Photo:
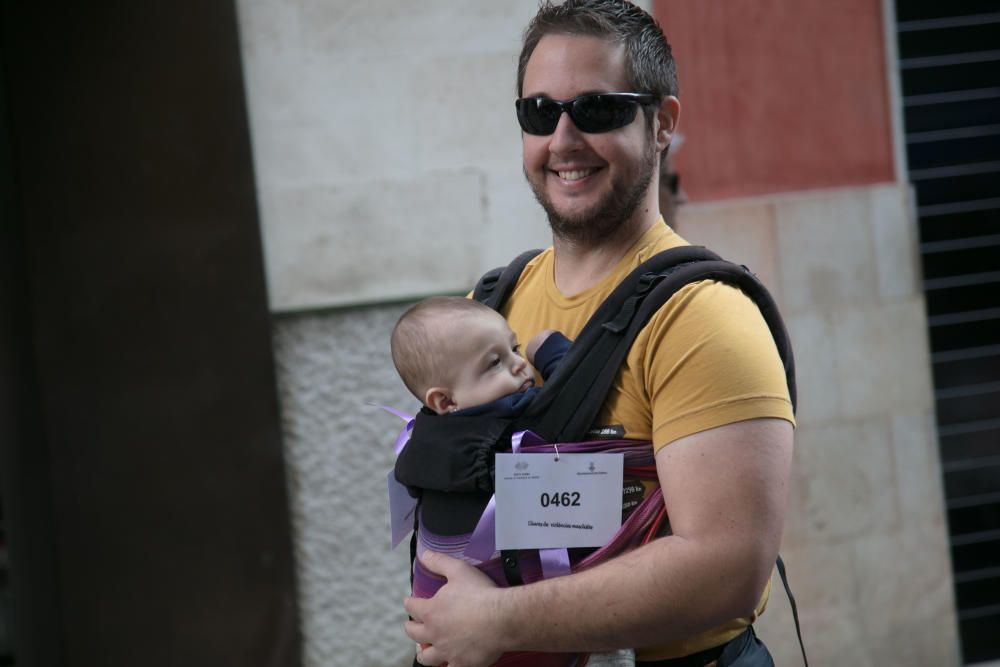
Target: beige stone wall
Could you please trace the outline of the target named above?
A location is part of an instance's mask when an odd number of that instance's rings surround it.
[[[914,220],[907,187],[888,184],[682,207],[676,227],[682,235],[754,270],[777,298],[793,342],[797,366],[799,411],[789,508],[782,550],[799,607],[805,641],[813,664],[891,665],[959,665],[954,602],[934,419],[929,354]],[[776,576],[770,608],[758,623],[758,633],[771,647],[778,665],[793,665],[800,660],[788,603]]]

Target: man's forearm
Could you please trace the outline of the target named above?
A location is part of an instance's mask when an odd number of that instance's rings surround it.
[[[670,535],[583,573],[500,591],[496,611],[504,650],[593,651],[660,644],[689,637],[732,619],[751,615],[770,574],[770,567],[750,566],[759,556],[734,553],[732,540],[722,540],[728,544],[699,543]]]

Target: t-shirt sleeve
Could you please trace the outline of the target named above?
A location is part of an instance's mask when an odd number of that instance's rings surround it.
[[[738,289],[716,281],[704,281],[683,287],[653,318],[645,329],[642,370],[651,408],[653,444],[655,450],[681,437],[727,424],[750,419],[772,417],[784,419],[795,424],[782,362],[769,329],[756,304]]]

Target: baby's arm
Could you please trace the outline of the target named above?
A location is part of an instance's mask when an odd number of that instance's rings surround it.
[[[526,355],[543,379],[547,381],[559,366],[571,346],[571,341],[559,332],[552,330],[544,330],[531,339],[526,349]]]
[[[538,350],[548,337],[555,332],[555,330],[547,329],[540,332],[530,339],[525,349],[525,356],[530,363],[534,366],[535,364],[535,356]]]

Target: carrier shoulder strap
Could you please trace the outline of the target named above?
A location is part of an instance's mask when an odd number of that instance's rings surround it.
[[[517,282],[527,263],[543,251],[540,249],[532,249],[522,253],[506,266],[493,269],[482,276],[473,290],[473,298],[498,311],[502,308]]]
[[[523,419],[536,433],[552,442],[583,440],[596,417],[629,349],[640,331],[654,314],[679,290],[690,283],[706,280],[715,280],[737,287],[757,304],[771,332],[783,363],[793,409],[797,405],[793,355],[789,338],[775,303],[766,288],[748,268],[721,259],[718,255],[701,246],[682,246],[660,252],[633,270],[612,292],[591,317],[554,374],[545,384]],[[503,307],[526,264],[541,251],[533,250],[521,254],[508,266],[492,270],[481,278],[473,293],[474,298],[499,311]]]
[[[783,362],[793,408],[796,403],[793,355],[789,339],[775,304],[763,284],[745,267],[725,261],[703,247],[683,246],[658,253],[631,272],[596,311],[575,341],[559,367],[530,406],[523,419],[524,425],[552,442],[567,442],[585,439],[594,422],[636,336],[649,320],[678,290],[691,283],[704,280],[715,280],[738,287],[757,304],[771,332]]]

